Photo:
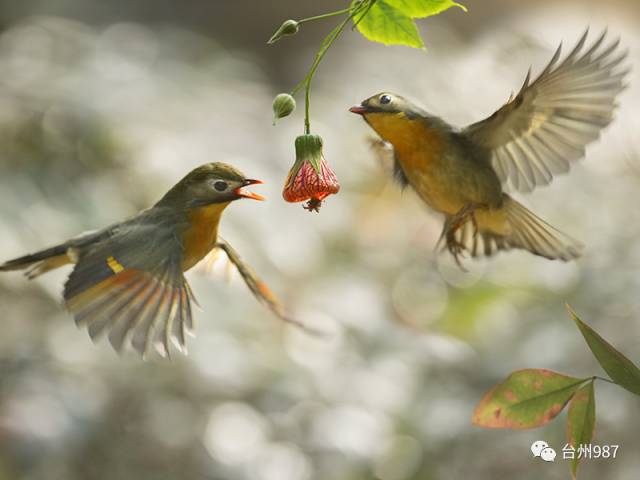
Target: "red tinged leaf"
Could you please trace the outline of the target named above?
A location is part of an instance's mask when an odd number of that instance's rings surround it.
[[[570,306],[566,305],[568,311],[574,321],[580,330],[589,347],[601,366],[613,381],[620,386],[637,395],[640,395],[640,369],[630,360],[617,350],[590,327],[580,320],[580,319]]]
[[[472,421],[475,425],[487,428],[500,428],[523,429],[537,427],[545,424],[559,414],[585,380],[564,375],[552,371],[541,369],[526,369],[514,372],[504,381],[491,389],[481,400],[475,409]]]
[[[567,430],[568,444],[574,448],[576,453],[571,460],[570,469],[574,480],[577,478],[577,471],[580,459],[577,453],[580,445],[586,445],[591,443],[593,437],[595,424],[595,406],[594,381],[592,380],[577,391],[571,400],[569,405]]]

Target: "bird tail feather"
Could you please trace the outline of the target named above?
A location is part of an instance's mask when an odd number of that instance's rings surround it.
[[[25,275],[31,279],[61,266],[73,262],[68,254],[68,245],[62,244],[47,249],[10,260],[0,265],[0,271],[7,271],[22,270],[26,269]]]
[[[581,255],[583,244],[555,228],[537,216],[521,204],[504,193],[502,208],[498,211],[477,211],[478,231],[475,235],[472,221],[467,221],[456,233],[456,238],[473,257],[483,256],[490,256],[502,250],[523,249],[542,257],[567,261],[577,258]]]

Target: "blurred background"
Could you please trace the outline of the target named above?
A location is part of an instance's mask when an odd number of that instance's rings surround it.
[[[187,276],[204,310],[197,313],[196,338],[189,339],[189,356],[143,362],[131,351],[119,358],[105,341],[95,345],[64,310],[60,296],[68,268],[28,282],[19,272],[0,275],[0,479],[428,480],[433,479],[568,479],[568,464],[559,457],[554,464],[533,460],[528,446],[541,438],[560,451],[566,440],[566,413],[540,430],[488,431],[471,426],[472,407],[491,386],[519,368],[548,368],[579,377],[602,373],[562,306],[566,300],[602,335],[636,361],[640,361],[640,244],[640,138],[640,4],[636,1],[551,1],[465,0],[469,13],[455,9],[419,23],[428,51],[374,44],[349,31],[333,46],[317,73],[312,91],[312,129],[325,139],[325,156],[341,180],[342,192],[327,199],[318,216],[281,200],[281,186],[294,157],[293,140],[303,127],[303,108],[271,127],[271,100],[276,93],[288,91],[304,76],[321,41],[337,19],[305,25],[298,35],[268,47],[265,42],[284,18],[300,18],[345,7],[346,1],[94,0],[2,0],[0,10],[0,261],[63,241],[80,232],[116,222],[154,203],[191,168],[209,161],[226,161],[267,183],[259,189],[269,202],[236,202],[226,213],[220,230],[301,319],[328,334],[319,339],[282,324],[256,302],[234,272],[228,277],[223,260],[211,271],[198,266]],[[620,35],[633,68],[614,123],[569,174],[520,199],[542,217],[588,245],[583,259],[566,265],[515,251],[488,261],[466,261],[467,275],[433,251],[442,223],[409,191],[401,192],[367,146],[368,127],[346,109],[380,90],[397,91],[460,127],[489,115],[520,87],[528,67],[539,73],[560,41],[571,47],[588,25],[595,36],[607,25],[612,39]],[[637,479],[640,474],[640,400],[614,385],[597,384],[596,444],[620,444],[618,458],[583,463],[582,478]]]

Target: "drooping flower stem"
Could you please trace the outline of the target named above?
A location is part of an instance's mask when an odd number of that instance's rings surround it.
[[[312,79],[322,59],[332,44],[342,31],[352,16],[350,16],[331,32],[321,47],[308,74],[305,89],[305,128],[304,130],[306,134],[310,134],[310,92]]]
[[[316,55],[309,71],[303,80],[297,84],[291,92],[292,97],[304,84],[305,88],[305,109],[304,132],[310,134],[310,97],[311,83],[314,75],[318,67],[324,56],[333,43],[340,35],[350,21],[364,9],[368,9],[370,4],[376,0],[364,0],[354,9],[349,8],[339,11],[306,19],[303,21],[308,21],[327,17],[349,12],[351,13],[337,26],[331,31],[323,41],[319,50]]]

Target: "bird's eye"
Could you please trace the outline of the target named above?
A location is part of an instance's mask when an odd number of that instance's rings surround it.
[[[380,97],[379,102],[382,104],[388,104],[390,103],[392,99],[390,95],[385,94]]]
[[[214,183],[214,187],[217,191],[221,192],[225,191],[228,187],[228,185],[226,182],[222,181],[217,181]]]

